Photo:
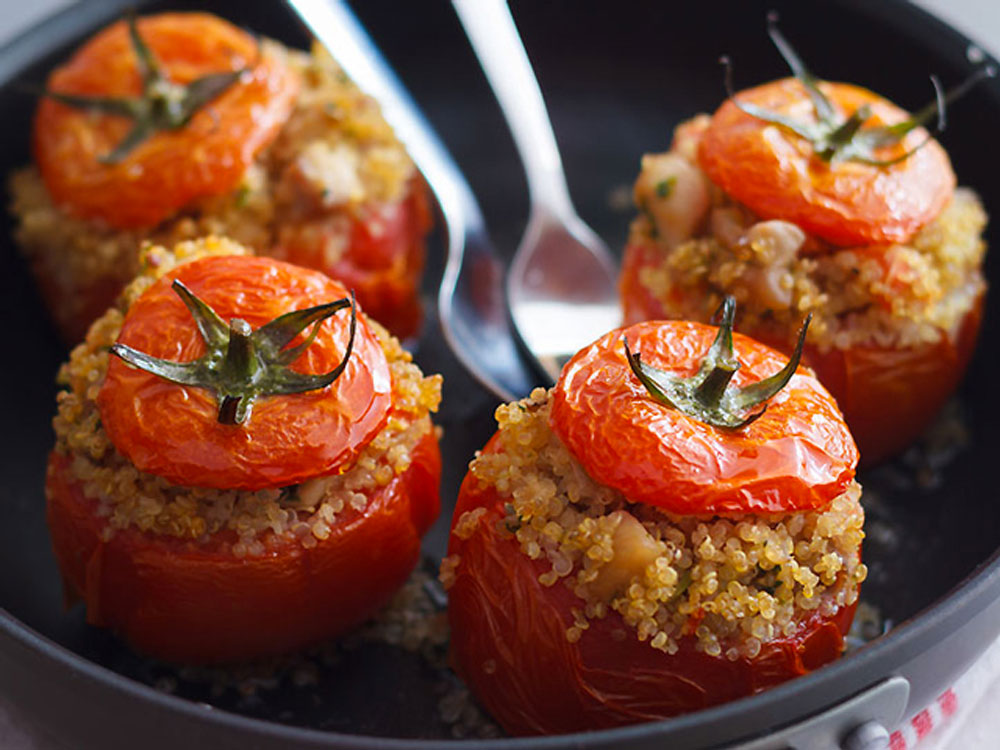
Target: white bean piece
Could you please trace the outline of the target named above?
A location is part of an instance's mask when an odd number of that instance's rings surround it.
[[[689,238],[703,221],[709,206],[709,197],[707,180],[700,170],[678,154],[669,152],[660,154],[647,154],[642,159],[641,170],[635,185],[634,194],[636,205],[645,212],[654,227],[656,239],[671,248]]]
[[[787,265],[795,258],[799,250],[806,241],[806,235],[803,230],[796,225],[789,222],[778,220],[770,220],[754,224],[746,233],[746,240],[770,263]]]
[[[744,280],[751,287],[751,292],[759,303],[775,309],[786,309],[792,304],[792,289],[790,267],[806,240],[806,234],[796,225],[778,219],[756,223],[746,231],[744,239],[753,249],[759,265],[750,269],[744,276]]]

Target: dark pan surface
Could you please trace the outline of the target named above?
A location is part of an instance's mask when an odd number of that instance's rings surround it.
[[[713,110],[723,97],[718,55],[732,55],[738,88],[787,74],[763,32],[766,9],[782,8],[782,28],[820,77],[861,83],[914,110],[929,98],[931,72],[950,85],[967,75],[966,45],[956,34],[902,3],[825,2],[806,5],[779,2],[663,3],[562,0],[548,3],[518,2],[512,7],[545,92],[577,208],[615,250],[622,246],[633,210],[615,201],[632,184],[642,153],[667,147],[673,126],[696,112]],[[993,380],[1000,300],[989,296],[983,336],[968,379],[951,409],[948,458],[923,444],[890,465],[862,475],[869,523],[864,555],[872,570],[862,595],[895,624],[922,616],[862,653],[801,682],[802,711],[850,694],[890,672],[923,642],[945,638],[947,623],[962,622],[981,608],[987,572],[996,592],[997,566],[981,571],[1000,546],[1000,503],[996,502],[994,426],[1000,418]],[[43,476],[54,408],[54,375],[66,352],[51,330],[11,238],[11,220],[0,217],[0,312],[6,349],[0,374],[4,522],[0,524],[0,608],[0,623],[18,638],[29,629],[69,651],[42,651],[72,675],[80,657],[139,682],[162,685],[165,670],[132,654],[111,635],[85,625],[80,607],[66,613],[44,522]],[[448,4],[366,0],[356,11],[461,165],[479,198],[499,249],[513,249],[524,226],[527,208],[523,175],[501,116]],[[196,683],[178,685],[179,695],[254,718],[329,731],[396,737],[446,737],[427,665],[386,646],[350,652],[314,686],[284,686],[248,700],[232,689],[219,695]],[[424,545],[430,559],[442,556],[455,493],[473,448],[482,445],[492,430],[493,398],[477,389],[447,352],[435,323],[429,320],[417,356],[425,370],[445,372],[443,515]],[[961,183],[978,189],[991,213],[1000,211],[990,144],[1000,130],[1000,84],[991,80],[949,109],[949,128],[943,137]],[[6,174],[29,160],[30,98],[14,90],[13,81],[38,81],[71,47],[51,48],[64,26],[50,23],[35,34],[31,65],[20,63],[26,42],[0,53],[0,173]],[[206,5],[231,19],[296,46],[306,43],[296,24],[279,4],[219,2]],[[619,736],[649,740],[653,732],[689,741],[737,737],[735,728],[705,735],[696,716]],[[772,712],[771,726],[793,716],[777,704],[778,697],[762,696],[711,713],[714,719]],[[978,603],[970,595],[924,613],[978,568]],[[112,679],[112,689],[148,703],[149,693]],[[72,17],[101,17],[105,4],[98,3]],[[442,260],[433,258],[427,291],[434,289]],[[194,8],[206,3],[172,2],[144,7]],[[997,258],[989,258],[987,275],[997,280]],[[917,686],[929,696],[941,685]],[[324,746],[325,740],[314,736],[308,746]],[[997,246],[996,223],[987,240]],[[161,710],[177,710],[168,699]]]

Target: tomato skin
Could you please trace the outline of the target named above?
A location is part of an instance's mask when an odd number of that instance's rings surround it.
[[[939,341],[918,346],[894,349],[870,346],[822,352],[808,345],[803,357],[837,399],[858,443],[863,466],[874,465],[902,451],[925,430],[961,381],[973,353],[981,322],[984,297],[980,295],[964,317],[956,336],[943,335]]]
[[[219,424],[216,394],[206,389],[177,385],[111,357],[98,400],[102,422],[114,446],[140,470],[161,476],[178,485],[233,489],[258,489],[284,486],[329,473],[355,456],[385,424],[391,404],[391,377],[383,349],[365,320],[359,317],[354,349],[342,376],[325,388],[300,394],[259,397],[247,422],[240,426]],[[190,313],[170,285],[175,278],[183,281],[193,293],[215,309],[222,319],[243,318],[254,330],[282,314],[345,298],[348,290],[322,274],[268,258],[239,256],[218,256],[187,262],[162,277],[129,307],[118,341],[149,355],[177,361],[190,361],[204,354],[204,344]],[[347,345],[350,313],[344,309],[320,324],[322,333],[290,367],[298,372],[325,373],[339,364]]]
[[[119,164],[103,164],[97,159],[110,152],[133,126],[127,118],[94,114],[44,98],[37,109],[33,134],[34,156],[53,201],[78,218],[97,219],[117,229],[152,228],[199,198],[222,194],[234,189],[258,153],[273,140],[292,110],[300,86],[297,76],[284,63],[265,53],[248,74],[199,112],[180,130],[159,132],[135,148]],[[257,44],[253,37],[219,18],[205,13],[167,13],[138,19],[138,30],[172,81],[183,85],[203,75],[237,69],[258,59]],[[66,64],[52,73],[46,86],[52,91],[92,96],[136,96],[141,90],[141,79],[124,20],[94,35]]]
[[[505,730],[516,735],[550,734],[599,729],[665,718],[747,696],[822,666],[840,656],[855,607],[843,607],[828,619],[814,612],[804,619],[797,634],[765,644],[757,658],[732,661],[695,651],[693,635],[680,639],[678,653],[670,656],[639,640],[616,612],[591,622],[577,643],[568,642],[565,631],[575,623],[571,609],[580,607],[580,601],[565,585],[543,586],[538,580],[546,565],[525,556],[512,536],[501,536],[496,527],[503,516],[503,502],[494,487],[482,487],[470,473],[461,488],[454,518],[480,506],[488,509],[472,536],[464,541],[452,533],[449,553],[461,556],[449,594],[452,664],[480,701]],[[497,450],[495,440],[485,450]]]
[[[422,312],[419,293],[425,257],[425,237],[431,226],[431,216],[426,185],[420,178],[410,179],[405,195],[399,202],[361,206],[359,214],[351,217],[347,247],[331,262],[327,261],[326,243],[341,244],[343,231],[337,223],[326,230],[323,219],[279,228],[276,254],[294,263],[321,270],[354,291],[363,309],[398,337],[405,338],[419,334]]]
[[[929,424],[960,382],[973,353],[981,322],[984,297],[982,292],[965,316],[955,336],[944,335],[938,342],[906,348],[863,346],[822,351],[807,341],[801,360],[815,371],[817,377],[835,398],[857,444],[862,465],[872,466],[896,454],[912,443]],[[644,320],[671,318],[670,310],[640,281],[641,269],[658,265],[658,250],[633,242],[626,248],[620,283],[624,319],[627,325]],[[773,332],[744,330],[747,335],[789,352],[788,341],[776,341]]]
[[[844,491],[853,478],[858,457],[856,446],[831,396],[809,371],[801,367],[786,387],[770,400],[764,415],[743,429],[729,430],[712,427],[654,400],[628,367],[621,339],[625,335],[633,352],[641,352],[643,362],[682,375],[693,375],[716,335],[717,328],[685,321],[648,321],[609,333],[579,352],[567,363],[553,392],[550,422],[554,431],[595,481],[617,489],[631,500],[659,507],[679,515],[712,515],[726,513],[777,513],[820,508]],[[788,360],[773,349],[738,333],[733,335],[735,352],[742,365],[732,383],[740,387],[775,374]]]
[[[839,246],[902,243],[940,213],[954,192],[956,181],[946,152],[934,139],[901,162],[882,168],[849,161],[831,165],[815,155],[811,144],[798,136],[743,112],[729,99],[716,112],[700,141],[698,162],[712,182],[763,219],[780,219],[794,223],[804,230]],[[737,100],[804,121],[812,117],[812,106],[803,85],[790,77],[738,92]],[[851,84],[820,82],[821,90],[846,116],[867,103],[874,113],[867,126],[899,123],[910,115],[885,99],[865,89]],[[920,144],[927,136],[927,131],[919,127],[907,135],[900,145],[879,150],[878,158],[891,159]]]
[[[117,630],[137,651],[171,662],[201,664],[235,662],[263,656],[286,653],[339,634],[375,613],[405,581],[420,557],[420,540],[439,512],[440,455],[436,439],[430,433],[415,447],[412,465],[387,485],[371,493],[366,511],[344,510],[331,525],[331,535],[309,550],[296,541],[271,542],[263,556],[237,558],[227,545],[237,539],[232,532],[219,532],[203,542],[153,535],[132,527],[118,531],[107,542],[100,537],[107,521],[95,514],[97,502],[84,497],[81,485],[72,477],[71,458],[54,452],[49,458],[47,518],[57,559],[68,592],[86,602],[88,623]]]

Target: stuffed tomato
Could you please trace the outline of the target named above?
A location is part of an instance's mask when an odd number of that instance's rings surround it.
[[[731,332],[731,309],[720,330],[692,322],[646,322],[608,334],[570,359],[555,387],[497,409],[498,432],[472,463],[460,493],[441,577],[449,592],[452,660],[458,672],[501,725],[512,734],[564,733],[648,721],[692,711],[751,694],[817,668],[841,655],[866,570],[859,557],[864,517],[854,473],[858,451],[833,400],[812,374],[772,349]]]
[[[221,19],[205,13],[166,13],[118,22],[96,34],[50,75],[33,124],[34,166],[15,173],[10,184],[19,244],[30,263],[54,319],[67,340],[76,343],[139,269],[139,246],[144,239],[168,245],[209,234],[228,235],[261,253],[317,269],[355,289],[364,310],[400,337],[414,336],[420,325],[419,289],[429,217],[426,190],[406,152],[382,118],[377,104],[358,89],[318,45],[309,55],[251,35]]]
[[[913,116],[877,94],[856,85],[815,80],[773,26],[770,32],[797,75],[735,93],[711,116],[700,115],[678,126],[669,152],[645,155],[634,189],[640,213],[631,226],[620,284],[626,322],[664,318],[706,320],[724,295],[733,294],[741,304],[741,331],[790,353],[799,318],[811,312],[813,319],[803,357],[837,400],[858,443],[863,463],[873,464],[903,449],[921,433],[959,383],[974,348],[986,286],[983,275],[985,213],[974,191],[959,187],[945,150],[920,124],[936,114],[937,104]]]
[[[252,257],[232,241],[211,238],[179,244],[172,253],[156,246],[144,250],[144,272],[126,288],[119,305],[97,320],[61,371],[56,438],[47,473],[47,521],[68,597],[84,601],[88,622],[115,630],[139,651],[171,662],[222,663],[291,651],[338,634],[376,612],[404,582],[418,561],[421,538],[439,513],[440,454],[429,414],[439,404],[440,376],[424,377],[395,339],[357,310],[343,286],[322,274],[268,258]]]

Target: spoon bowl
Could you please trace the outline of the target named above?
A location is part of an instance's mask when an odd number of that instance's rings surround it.
[[[520,341],[552,384],[557,380],[563,365],[578,349],[620,324],[615,265],[605,243],[578,216],[571,201],[557,146],[539,86],[507,5],[503,0],[453,0],[453,5],[504,113],[526,172],[531,202],[529,221],[510,268],[506,283],[507,301]]]
[[[602,240],[579,217],[559,218],[541,209],[534,211],[509,271],[506,283],[508,304],[519,338],[554,383],[568,358],[603,333],[619,325],[621,316],[614,282],[615,272],[611,258]]]

